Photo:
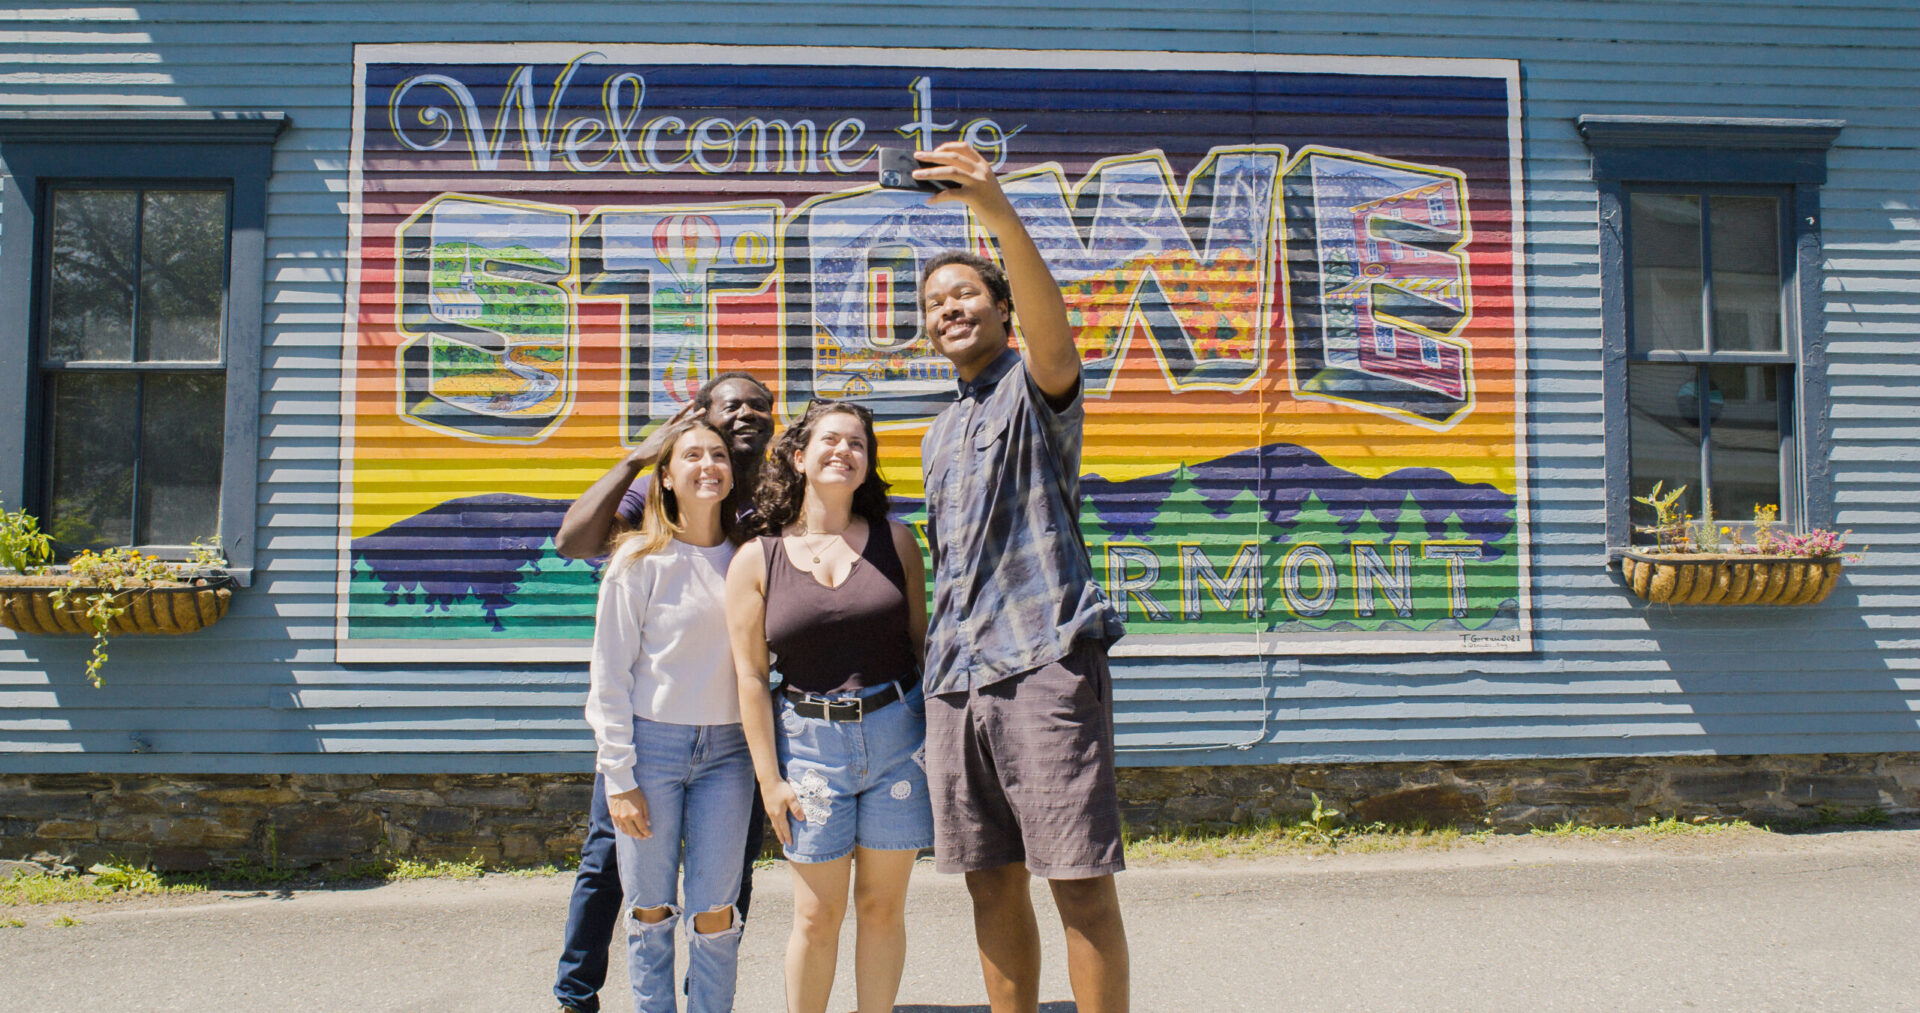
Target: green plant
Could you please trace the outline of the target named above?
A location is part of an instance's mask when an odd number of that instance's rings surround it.
[[[442,878],[465,880],[481,878],[485,871],[482,861],[476,856],[470,855],[467,861],[461,862],[446,860],[420,860],[401,858],[394,861],[386,878],[390,881]]]
[[[1570,819],[1548,828],[1536,827],[1529,831],[1530,836],[1552,838],[1589,838],[1615,840],[1634,838],[1656,838],[1723,833],[1741,833],[1758,830],[1753,824],[1741,819],[1714,821],[1703,815],[1684,820],[1676,815],[1663,818],[1651,817],[1646,824],[1615,826],[1598,826],[1577,824]]]
[[[25,924],[24,920],[13,918],[0,918],[0,928],[23,928]]]
[[[1820,805],[1811,817],[1787,821],[1785,825],[1797,829],[1805,829],[1835,826],[1883,826],[1891,823],[1891,816],[1881,807],[1871,807],[1857,810],[1845,809],[1831,805]]]
[[[1768,554],[1776,553],[1780,533],[1776,530],[1779,510],[1778,505],[1756,505],[1754,509],[1755,545],[1757,551]]]
[[[1127,832],[1125,846],[1128,863],[1199,861],[1264,858],[1282,855],[1397,852],[1412,850],[1446,850],[1467,844],[1484,843],[1493,836],[1491,830],[1464,834],[1452,825],[1434,826],[1423,823],[1392,825],[1377,822],[1361,827],[1338,824],[1322,804],[1318,824],[1310,814],[1247,825],[1178,828],[1147,833]]]
[[[127,862],[117,860],[92,866],[85,875],[17,872],[11,879],[0,880],[0,906],[13,906],[110,900],[118,897],[200,892],[206,888],[191,877],[167,876]]]
[[[164,888],[159,875],[152,870],[125,863],[95,864],[88,871],[95,876],[95,885],[118,892],[153,893],[162,892]]]
[[[72,916],[63,914],[53,919],[51,924],[57,927],[70,927],[82,924],[81,920]]]
[[[220,554],[217,540],[194,541],[192,556],[185,562],[170,562],[135,549],[117,547],[98,551],[85,549],[70,560],[66,570],[67,583],[55,589],[49,597],[58,608],[68,609],[76,599],[80,604],[84,620],[93,632],[93,647],[86,666],[86,676],[95,687],[103,685],[102,670],[109,659],[107,634],[114,620],[127,611],[122,591],[184,580],[226,566],[226,561]]]
[[[1688,518],[1686,534],[1688,541],[1695,547],[1694,551],[1713,553],[1721,552],[1723,539],[1732,533],[1731,527],[1717,524],[1715,519],[1710,489],[1703,494],[1703,517],[1696,519]]]
[[[1305,839],[1329,847],[1347,832],[1341,812],[1326,807],[1316,792],[1312,795],[1313,808],[1307,816],[1296,823],[1296,828]]]
[[[39,530],[37,519],[22,510],[9,513],[0,510],[0,567],[10,568],[23,576],[36,572],[51,559],[52,550],[50,537]]]
[[[1746,526],[1719,522],[1714,516],[1710,494],[1703,501],[1703,517],[1697,518],[1681,510],[1678,503],[1688,487],[1680,486],[1663,493],[1663,483],[1657,481],[1647,495],[1632,498],[1655,511],[1655,523],[1635,527],[1636,531],[1655,536],[1656,546],[1643,550],[1655,553],[1721,553],[1784,556],[1810,559],[1841,558],[1849,562],[1859,562],[1861,553],[1846,551],[1846,539],[1851,532],[1811,529],[1803,534],[1780,531],[1777,505],[1756,505],[1751,526],[1753,541],[1746,541]]]
[[[561,875],[561,870],[551,862],[539,865],[505,870],[504,874],[510,876],[518,878],[541,878]]]
[[[1677,505],[1688,487],[1682,485],[1662,495],[1663,482],[1656,482],[1647,496],[1633,497],[1634,501],[1647,506],[1656,512],[1655,524],[1642,526],[1636,529],[1641,532],[1655,535],[1661,548],[1667,549],[1681,541],[1685,535],[1687,519]]]

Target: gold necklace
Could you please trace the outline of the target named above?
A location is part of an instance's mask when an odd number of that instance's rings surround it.
[[[811,540],[810,536],[817,534],[825,534],[829,536],[828,541],[824,544],[830,546],[833,538],[841,536],[851,523],[836,531],[816,531],[803,527],[801,536],[803,543],[809,551],[814,564],[820,564],[822,548],[816,548]]]

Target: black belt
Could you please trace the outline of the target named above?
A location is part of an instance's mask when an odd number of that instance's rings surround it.
[[[841,722],[860,722],[865,715],[874,713],[901,699],[903,695],[899,683],[891,683],[881,691],[862,697],[827,698],[786,687],[781,687],[798,716]]]

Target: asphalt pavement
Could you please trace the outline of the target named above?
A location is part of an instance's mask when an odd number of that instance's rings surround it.
[[[1731,840],[1608,842],[1501,838],[1448,850],[1138,867],[1119,877],[1132,945],[1135,1011],[1797,1011],[1920,1010],[1920,829],[1784,836],[1754,832]],[[549,991],[570,878],[491,876],[479,881],[418,881],[366,888],[0,909],[27,926],[0,929],[0,1011],[551,1011]],[[985,1013],[964,885],[922,865],[909,898],[910,950],[897,1013]],[[746,1013],[781,1010],[781,954],[791,910],[786,869],[763,869],[743,947],[737,1009]],[[1072,1011],[1058,926],[1044,888],[1036,888],[1045,942],[1044,1013]],[[849,930],[831,1010],[852,1009]],[[617,946],[604,1008],[630,1010]]]

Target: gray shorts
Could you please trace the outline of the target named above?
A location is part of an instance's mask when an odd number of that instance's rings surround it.
[[[938,871],[950,873],[985,870],[1023,861],[1032,874],[1049,879],[1089,878],[1121,871],[1124,861],[1114,765],[1111,680],[1103,642],[1080,640],[1069,655],[1052,664],[973,690],[930,697],[927,708],[927,770],[935,820],[935,854]]]

